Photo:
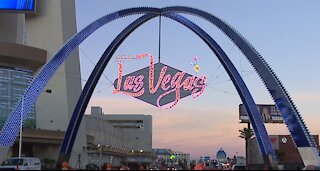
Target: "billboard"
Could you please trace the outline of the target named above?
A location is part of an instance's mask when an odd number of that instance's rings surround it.
[[[35,10],[35,1],[37,0],[0,0],[0,11],[11,12],[34,12]]]
[[[260,112],[265,123],[283,123],[283,119],[280,112],[279,111],[275,105],[259,104],[257,104],[257,107]],[[239,119],[240,119],[242,123],[249,123],[249,117],[247,112],[243,104],[240,104],[239,107]]]

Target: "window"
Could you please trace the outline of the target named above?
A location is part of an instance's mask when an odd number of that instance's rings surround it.
[[[1,67],[0,65],[0,127],[2,126],[4,122],[10,114],[18,101],[20,100],[21,96],[22,96],[32,80],[33,76],[33,72],[28,70],[23,70],[15,68]],[[28,124],[31,125],[35,125],[35,115],[36,117],[35,111],[35,107],[32,107],[30,111],[28,120],[32,120],[33,124]]]

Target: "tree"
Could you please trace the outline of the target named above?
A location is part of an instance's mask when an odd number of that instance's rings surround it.
[[[245,144],[246,160],[246,165],[248,169],[248,149],[250,148],[248,148],[250,144],[250,140],[251,138],[254,134],[252,129],[250,128],[244,128],[240,130],[239,129],[240,135],[239,137],[245,139]]]

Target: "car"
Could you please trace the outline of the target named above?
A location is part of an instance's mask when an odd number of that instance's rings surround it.
[[[18,158],[20,157],[16,157],[7,159],[1,164],[0,169],[1,170],[41,170],[41,163],[39,158],[29,157],[24,157]]]

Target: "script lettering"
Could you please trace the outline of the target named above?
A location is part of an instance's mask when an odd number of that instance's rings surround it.
[[[156,101],[156,106],[165,109],[174,107],[178,103],[181,98],[181,91],[183,90],[184,92],[189,91],[193,98],[197,97],[203,93],[206,86],[205,82],[207,78],[204,76],[200,77],[192,76],[181,71],[174,73],[171,71],[167,74],[168,66],[163,66],[158,74],[155,71],[154,57],[150,54],[140,54],[135,57],[138,59],[149,58],[150,62],[148,75],[141,75],[137,74],[133,75],[128,75],[123,79],[123,64],[121,63],[118,64],[119,73],[118,74],[118,79],[116,83],[115,90],[112,90],[114,94],[120,93],[138,98],[145,94],[145,89],[149,90],[149,94],[155,96],[160,90],[161,94],[155,97]],[[170,102],[165,102],[165,105],[161,105],[160,101],[165,98],[174,92],[175,99]],[[159,71],[159,67],[157,67],[157,71]],[[146,78],[149,80],[144,80]],[[157,79],[155,82],[155,77]],[[156,64],[157,66],[160,64]],[[171,95],[169,98],[173,96]],[[147,83],[147,85],[144,84]],[[150,98],[150,96],[147,97]]]

